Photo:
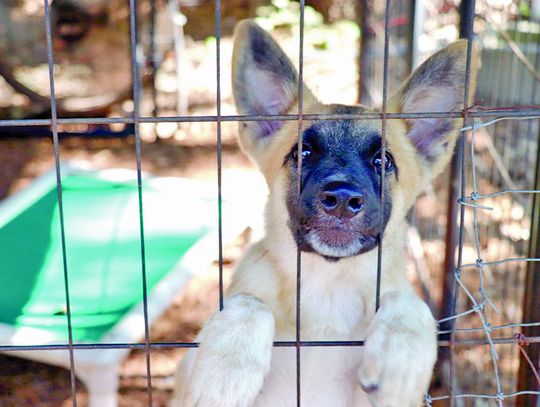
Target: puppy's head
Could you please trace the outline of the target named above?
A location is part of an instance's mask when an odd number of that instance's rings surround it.
[[[268,216],[284,218],[296,242],[303,251],[317,253],[330,260],[362,254],[374,248],[379,236],[393,219],[402,220],[413,201],[431,179],[439,173],[450,159],[457,136],[457,120],[445,118],[419,118],[387,121],[385,158],[381,159],[381,120],[316,120],[303,122],[301,188],[298,194],[298,126],[296,122],[272,120],[240,123],[240,143],[243,149],[257,164],[265,176],[270,188],[270,205],[276,208]],[[298,110],[298,74],[288,57],[266,32],[250,21],[244,21],[237,27],[233,57],[233,91],[239,113],[249,115],[295,114]],[[410,113],[460,111],[463,107],[467,43],[459,41],[438,52],[417,69],[389,101],[389,111]],[[320,113],[353,114],[371,110],[360,106],[324,105],[317,101],[307,87],[303,84],[303,113]],[[383,172],[385,179],[382,203],[380,186]],[[473,63],[471,88],[474,88],[475,68]],[[272,226],[281,219],[267,219]]]

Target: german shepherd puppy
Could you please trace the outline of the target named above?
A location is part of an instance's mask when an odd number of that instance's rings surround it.
[[[387,147],[385,159],[381,160],[381,120],[303,120],[301,192],[297,192],[298,156],[297,144],[298,122],[273,120],[240,123],[240,145],[255,162],[266,178],[269,194],[266,210],[266,236],[249,249],[239,264],[227,293],[224,310],[215,314],[206,324],[198,336],[200,347],[189,352],[179,369],[172,406],[193,407],[296,406],[296,365],[294,348],[273,347],[273,341],[295,340],[296,268],[298,246],[301,251],[301,341],[365,340],[364,347],[302,347],[301,352],[301,404],[308,407],[356,406],[407,407],[420,405],[429,384],[436,355],[436,324],[427,306],[415,294],[405,275],[404,249],[406,225],[405,216],[417,196],[449,161],[457,138],[459,120],[439,117],[387,121]],[[274,40],[253,22],[244,21],[236,28],[233,58],[233,91],[240,114],[261,115],[297,113],[299,77],[292,63]],[[421,65],[389,100],[389,111],[406,113],[460,111],[463,107],[467,42],[459,41],[438,52]],[[371,111],[363,106],[325,105],[318,101],[304,84],[303,91],[303,113],[349,114]],[[380,309],[375,310],[377,243],[381,234],[383,244],[382,275]],[[473,52],[471,86],[474,90],[477,52]],[[384,200],[379,199],[382,172],[385,178]]]

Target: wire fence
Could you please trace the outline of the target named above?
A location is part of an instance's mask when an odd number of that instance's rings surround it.
[[[497,311],[485,281],[487,268],[519,262],[528,264],[540,262],[538,257],[514,257],[485,261],[481,243],[480,212],[491,209],[491,203],[483,204],[490,199],[505,194],[539,196],[538,179],[534,188],[506,189],[484,194],[479,183],[476,143],[479,131],[501,121],[540,120],[540,105],[523,106],[481,107],[473,106],[469,96],[475,1],[462,2],[474,12],[468,24],[468,50],[463,111],[447,112],[427,112],[411,114],[388,112],[390,33],[390,18],[393,5],[390,0],[385,1],[384,27],[382,111],[357,114],[305,114],[302,109],[302,86],[299,84],[299,105],[297,114],[234,116],[221,114],[221,64],[220,53],[221,29],[220,0],[216,0],[215,28],[216,32],[216,115],[192,116],[145,117],[140,114],[141,81],[138,60],[137,5],[135,0],[129,0],[130,16],[130,44],[134,110],[132,117],[58,118],[55,92],[54,57],[51,34],[51,15],[49,2],[44,0],[47,47],[47,61],[49,70],[51,119],[0,120],[0,126],[51,126],[53,136],[62,251],[68,340],[68,344],[30,345],[0,345],[1,352],[47,350],[54,351],[69,350],[72,403],[77,406],[76,359],[75,350],[94,349],[141,349],[145,351],[147,386],[147,404],[153,406],[152,389],[151,350],[167,348],[191,348],[199,346],[197,342],[152,342],[149,335],[143,206],[144,190],[142,172],[140,124],[168,122],[213,122],[217,123],[216,154],[218,177],[217,193],[218,197],[217,215],[219,227],[219,243],[217,249],[219,261],[219,309],[223,308],[224,291],[223,285],[222,194],[222,155],[221,126],[223,122],[278,120],[298,121],[298,149],[301,151],[304,120],[369,119],[380,119],[382,124],[382,158],[384,151],[387,121],[408,118],[428,118],[443,117],[463,119],[462,133],[469,133],[468,138],[462,137],[460,166],[461,178],[459,205],[459,235],[457,253],[457,265],[454,271],[454,313],[439,319],[439,324],[475,315],[481,326],[461,328],[451,322],[449,330],[440,330],[439,347],[450,349],[450,393],[438,396],[426,395],[425,404],[430,406],[439,401],[449,402],[453,407],[463,400],[476,399],[489,400],[502,407],[507,400],[528,396],[540,397],[539,387],[506,391],[500,378],[497,345],[513,344],[526,356],[525,345],[538,346],[540,336],[513,335],[526,327],[540,327],[540,321],[527,321],[493,325],[491,312]],[[73,343],[71,316],[68,251],[66,245],[58,126],[66,124],[109,124],[113,123],[133,124],[135,131],[135,148],[137,179],[143,308],[144,312],[144,343]],[[488,346],[495,387],[493,392],[471,393],[461,392],[456,368],[457,347]],[[296,326],[295,340],[274,342],[275,347],[292,347],[296,349],[296,405],[301,406],[302,387],[301,366],[301,352],[303,347],[363,346],[363,340],[338,341],[303,341],[301,334],[301,252],[297,249]],[[468,211],[472,211],[472,239],[476,260],[472,263],[464,263],[464,257]],[[299,81],[302,85],[304,58],[304,0],[300,0]],[[384,247],[378,244],[377,291],[374,300],[377,309],[380,301],[381,269]],[[464,271],[475,270],[479,286],[472,288],[464,278]],[[457,307],[460,295],[464,295],[471,306],[461,312]],[[537,360],[529,360],[529,373],[538,379]],[[301,172],[297,181],[297,192],[300,193]],[[482,334],[472,338],[463,335],[471,333]],[[381,191],[384,191],[384,174],[381,178]],[[302,156],[300,152],[298,156],[300,172]],[[504,332],[501,336],[494,336],[495,332]],[[539,287],[527,287],[533,291]]]

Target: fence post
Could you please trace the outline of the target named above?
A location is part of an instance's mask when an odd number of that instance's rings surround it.
[[[524,295],[522,323],[540,321],[540,297],[538,294],[540,287],[540,262],[528,262],[527,267],[524,288]],[[540,194],[533,194],[533,199],[529,247],[529,258],[540,258]],[[518,391],[535,390],[540,390],[540,386],[532,373],[531,368],[525,359],[520,353],[520,362],[518,374]],[[536,406],[540,406],[540,396],[531,394],[521,396],[516,399],[516,407]],[[539,344],[531,344],[526,350],[533,363],[538,367],[540,360],[540,348]],[[534,189],[540,189],[540,131],[539,133],[537,151],[535,181]],[[530,327],[523,327],[523,333],[527,336],[540,336],[540,326],[534,326]]]
[[[443,292],[440,316],[443,317],[451,316],[454,308],[453,299],[453,295],[455,280],[454,276],[455,266],[455,253],[458,237],[458,200],[460,197],[460,188],[461,182],[460,178],[461,164],[463,157],[462,153],[464,140],[463,134],[459,136],[455,152],[450,169],[450,180],[447,205],[446,224],[445,255],[444,264]],[[473,30],[474,16],[474,1],[468,0],[463,0],[460,5],[460,22],[459,26],[460,38],[467,38],[470,30]],[[453,319],[440,326],[442,330],[448,330],[452,328],[453,324]]]
[[[450,167],[450,178],[447,203],[446,222],[445,255],[443,269],[443,283],[439,317],[441,318],[448,317],[454,314],[457,300],[454,296],[455,286],[456,250],[459,235],[458,214],[460,207],[458,203],[461,193],[461,164],[464,159],[463,152],[465,143],[463,134],[461,134],[458,139],[455,152]],[[472,35],[474,30],[475,4],[475,0],[462,0],[459,7],[460,20],[459,25],[459,30],[460,38],[467,38]],[[449,366],[451,355],[451,348],[440,348],[439,353],[439,362],[442,367],[444,373],[449,372],[444,367]],[[452,330],[454,325],[454,320],[451,319],[441,324],[440,329],[446,331]],[[450,334],[446,334],[439,339],[450,340]],[[448,383],[452,383],[452,378],[448,376]],[[445,378],[443,373],[443,382]]]

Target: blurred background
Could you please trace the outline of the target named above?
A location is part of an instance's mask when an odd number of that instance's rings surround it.
[[[474,103],[485,107],[537,108],[540,103],[540,0],[477,0],[473,17],[459,0],[392,1],[390,24],[389,65],[389,88],[391,93],[428,55],[464,35],[463,21],[474,17],[474,32],[482,48],[482,63]],[[59,118],[117,118],[133,116],[133,84],[129,37],[129,5],[127,0],[50,0],[56,98]],[[141,116],[211,116],[217,113],[216,38],[216,3],[211,0],[138,0],[138,60],[141,76]],[[304,81],[323,102],[382,104],[385,1],[380,0],[308,0],[305,9]],[[0,120],[51,118],[43,1],[39,0],[7,0],[0,2]],[[448,170],[420,197],[409,217],[407,268],[411,279],[438,319],[452,315],[452,280],[455,251],[458,178]],[[475,166],[479,191],[485,194],[505,189],[538,189],[539,119],[500,122],[475,133]],[[179,176],[216,183],[217,179],[217,123],[193,120],[189,122],[141,123],[142,171],[159,176]],[[483,262],[515,257],[540,257],[534,194],[511,194],[482,201],[494,210],[479,212],[479,239]],[[463,271],[462,280],[481,302],[480,281],[491,302],[485,305],[490,325],[540,321],[539,309],[530,300],[539,287],[538,267],[525,262],[516,262]],[[221,3],[221,115],[236,114],[229,85],[233,27],[243,18],[254,18],[275,37],[294,62],[298,62],[299,2],[291,0],[228,0]],[[96,169],[136,169],[134,127],[130,123],[107,124],[59,124],[60,159]],[[55,157],[50,126],[24,126],[11,122],[0,127],[0,200],[15,195],[53,167]],[[64,369],[0,354],[0,406],[72,406],[68,372]],[[218,305],[217,262],[205,272],[191,279],[164,314],[151,326],[150,339],[154,342],[192,341],[202,324]],[[496,382],[487,346],[455,348],[455,384],[457,393],[496,393]],[[245,184],[261,189],[264,181],[235,143],[237,123],[221,122],[224,192]],[[120,406],[146,406],[146,365],[143,351],[132,351],[120,369]],[[153,349],[151,353],[154,406],[163,406],[171,395],[175,367],[185,351],[181,349]],[[496,345],[503,392],[512,393],[533,373],[520,370],[519,350],[515,344]],[[253,238],[246,232],[224,249],[225,283],[247,243]],[[443,350],[432,387],[432,396],[447,394],[449,381],[448,352]],[[463,263],[474,263],[478,257],[474,244],[472,212],[465,211]],[[458,338],[484,338],[482,331],[466,330],[482,326],[477,315],[472,313],[457,320]],[[472,305],[466,295],[459,295],[455,313],[468,311]],[[468,399],[457,405],[488,406],[496,403],[483,399]],[[78,405],[86,405],[86,389],[79,383],[77,390]],[[493,337],[511,337],[517,330],[494,330]],[[471,174],[471,159],[465,158],[467,174]],[[517,399],[508,399],[504,405],[514,405]]]

